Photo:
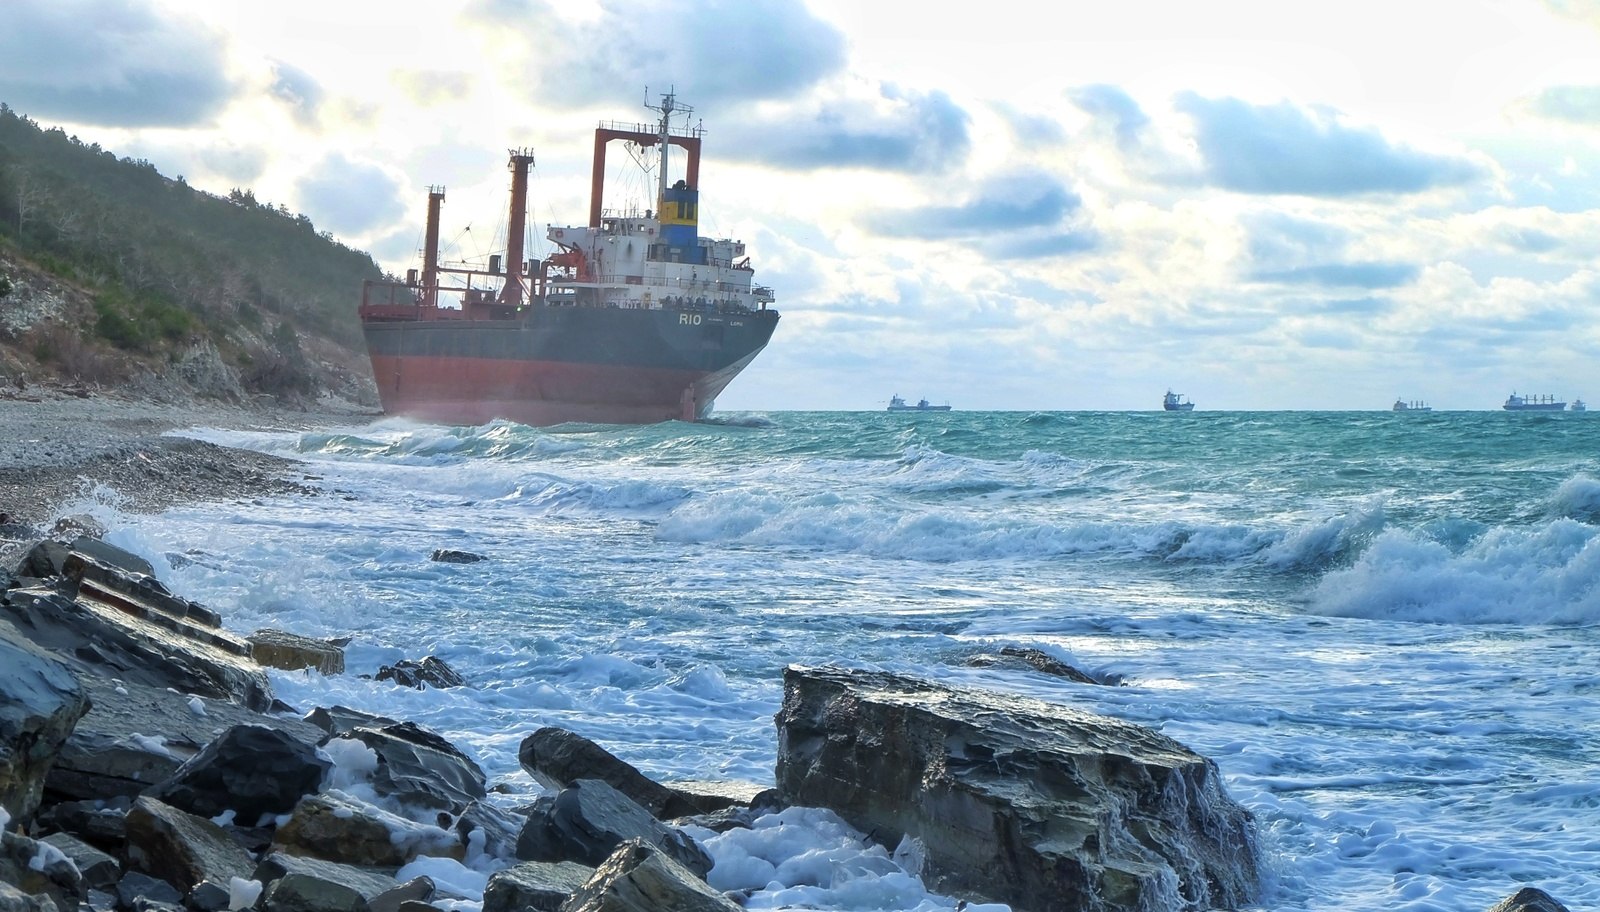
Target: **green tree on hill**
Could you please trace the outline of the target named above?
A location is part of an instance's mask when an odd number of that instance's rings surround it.
[[[339,243],[304,216],[256,199],[250,190],[237,188],[222,198],[161,175],[150,161],[127,159],[54,128],[44,128],[0,103],[0,246],[93,297],[93,315],[80,330],[83,337],[133,358],[155,361],[206,336],[248,380],[262,384],[250,392],[313,394],[328,378],[304,356],[299,335],[358,364],[363,342],[354,304],[363,280],[383,277],[370,255]],[[294,367],[292,383],[283,369],[260,371],[267,363]]]

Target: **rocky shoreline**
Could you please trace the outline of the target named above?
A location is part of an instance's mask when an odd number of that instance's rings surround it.
[[[800,807],[826,807],[867,835],[879,855],[968,903],[1006,903],[1019,912],[1258,908],[1261,866],[1251,814],[1227,796],[1216,764],[1152,729],[1055,705],[855,669],[791,667],[785,674],[774,788],[758,793],[735,784],[656,783],[593,742],[563,729],[540,728],[522,740],[518,760],[544,791],[529,803],[493,793],[481,768],[447,740],[419,725],[335,706],[287,707],[273,695],[267,668],[345,675],[343,644],[276,630],[230,632],[216,612],[165,589],[149,564],[59,514],[97,482],[115,487],[135,509],[156,509],[188,500],[245,498],[303,490],[293,462],[160,435],[184,426],[325,426],[364,420],[352,412],[297,415],[219,411],[130,412],[108,402],[41,401],[0,406],[0,509],[13,512],[14,558],[0,564],[0,910],[353,912],[737,910],[761,878],[761,858],[726,859],[739,876],[720,870],[702,842]],[[471,686],[435,657],[371,671],[409,687]],[[1537,890],[1523,889],[1493,912],[1556,912],[1562,905]],[[1048,672],[1085,684],[1107,686],[1064,666]],[[1041,668],[1041,655],[989,656]]]

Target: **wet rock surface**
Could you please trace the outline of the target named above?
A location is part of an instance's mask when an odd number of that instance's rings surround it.
[[[946,687],[881,672],[792,667],[786,671],[784,704],[779,714],[778,789],[788,803],[832,808],[853,825],[892,847],[905,836],[919,841],[927,856],[926,880],[947,892],[1010,903],[1018,912],[1235,908],[1252,902],[1257,890],[1256,850],[1251,816],[1224,794],[1216,765],[1152,729],[1043,702]]]
[[[740,907],[705,884],[701,878],[654,845],[646,841],[634,840],[620,845],[600,866],[593,877],[562,908],[563,912],[656,912],[669,909],[675,912],[736,912]]]
[[[31,819],[40,802],[47,773],[80,718],[90,709],[87,695],[68,667],[25,639],[8,624],[0,620],[0,805],[14,818],[25,821]]]

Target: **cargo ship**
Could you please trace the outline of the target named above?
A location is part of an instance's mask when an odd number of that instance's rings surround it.
[[[1163,409],[1166,411],[1192,411],[1194,408],[1194,402],[1188,401],[1180,394],[1175,393],[1169,389],[1166,393],[1163,399]]]
[[[1519,395],[1513,392],[1502,406],[1504,410],[1515,411],[1562,411],[1566,409],[1567,403],[1550,395],[1539,395],[1527,396]]]
[[[886,410],[891,412],[902,411],[951,411],[950,404],[933,405],[926,399],[921,399],[914,405],[907,404],[905,400],[898,395],[893,395]]]
[[[509,166],[512,176],[506,250],[478,268],[439,263],[439,220],[444,188],[429,188],[422,269],[408,271],[404,281],[368,281],[363,288],[359,314],[381,402],[385,413],[452,425],[478,425],[499,418],[539,426],[573,422],[638,424],[706,418],[718,395],[767,346],[778,321],[772,288],[756,284],[743,241],[700,237],[698,229],[698,188],[702,130],[676,127],[673,118],[693,111],[668,94],[650,108],[660,115],[655,125],[603,123],[595,131],[588,225],[546,228],[553,252],[547,258],[524,260],[528,176],[535,159],[530,150],[511,150]],[[656,205],[653,211],[603,209],[606,150],[619,139],[656,152]],[[669,183],[669,150],[683,149],[682,177]]]

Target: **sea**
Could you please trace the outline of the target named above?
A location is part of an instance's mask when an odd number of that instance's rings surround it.
[[[110,525],[109,540],[150,558],[171,589],[221,611],[229,628],[351,637],[345,676],[274,672],[277,695],[299,709],[335,704],[418,721],[452,739],[479,762],[509,808],[541,791],[517,763],[518,743],[539,726],[562,726],[592,739],[653,777],[772,784],[783,669],[792,664],[880,669],[1042,699],[1154,727],[1217,762],[1230,795],[1255,815],[1262,862],[1261,910],[1484,910],[1524,886],[1539,886],[1575,910],[1600,906],[1600,415],[1467,412],[950,412],[734,412],[700,424],[439,427],[396,420],[299,432],[190,428],[181,435],[301,459],[319,493],[133,514],[102,489],[80,504]],[[828,811],[793,808],[726,835],[695,831],[715,860],[711,884],[747,894],[751,909],[956,910],[959,900],[927,889],[910,854],[874,845]],[[383,665],[429,655],[442,657],[470,686],[417,691],[366,677]],[[1111,684],[1078,684],[1021,667],[977,667],[970,660],[1008,646],[1038,648]],[[470,899],[504,858],[422,862],[417,867]],[[466,565],[429,560],[437,548],[474,552],[487,560]]]

